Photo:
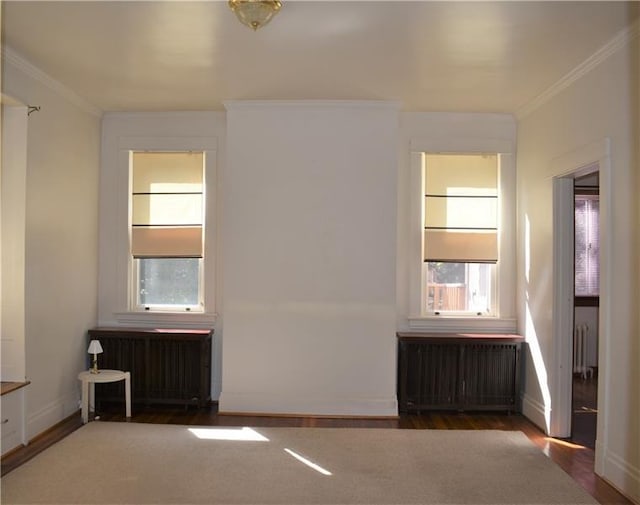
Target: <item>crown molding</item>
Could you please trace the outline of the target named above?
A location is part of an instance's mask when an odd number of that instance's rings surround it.
[[[518,120],[523,119],[553,98],[554,97],[587,74],[601,63],[631,42],[636,37],[640,35],[640,18],[629,26],[619,32],[602,47],[568,73],[542,93],[526,104],[517,109],[515,115]]]
[[[37,81],[69,102],[84,111],[97,117],[101,117],[103,113],[101,109],[86,100],[80,96],[74,91],[59,81],[55,79],[26,60],[12,49],[3,45],[0,54],[3,61],[11,65]]]
[[[399,110],[401,106],[400,101],[388,100],[325,100],[311,99],[305,100],[227,100],[222,103],[226,110],[265,109],[327,109],[334,108],[343,109],[348,108],[371,109],[380,109]]]
[[[116,120],[121,118],[132,119],[179,119],[183,118],[188,119],[200,119],[209,120],[212,118],[224,118],[227,111],[211,110],[197,110],[191,111],[187,110],[179,111],[104,111],[103,116],[105,120],[111,118]]]

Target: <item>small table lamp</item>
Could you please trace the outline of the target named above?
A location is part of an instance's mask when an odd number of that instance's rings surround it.
[[[93,354],[93,361],[91,369],[90,367],[90,372],[94,374],[99,373],[97,365],[97,354],[102,353],[103,351],[102,347],[99,340],[91,340],[87,353]]]

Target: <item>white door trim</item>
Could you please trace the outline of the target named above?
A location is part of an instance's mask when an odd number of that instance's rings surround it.
[[[553,341],[554,349],[552,369],[551,404],[550,435],[557,437],[569,437],[571,433],[572,391],[572,342],[569,336],[573,334],[574,318],[574,209],[574,180],[572,176],[554,177],[553,184],[553,291]]]
[[[595,472],[602,475],[603,453],[607,449],[608,419],[608,395],[610,380],[610,354],[609,350],[611,311],[610,303],[611,255],[612,246],[610,232],[611,228],[612,204],[610,149],[610,140],[605,138],[554,159],[551,168],[554,179],[554,210],[553,214],[554,242],[554,288],[553,319],[555,360],[550,387],[553,392],[550,435],[557,437],[570,436],[571,416],[571,391],[572,369],[571,342],[566,333],[572,334],[572,327],[567,328],[568,318],[573,319],[573,268],[563,268],[568,260],[567,245],[571,241],[571,255],[573,251],[573,235],[564,235],[569,219],[573,230],[573,213],[567,215],[573,189],[568,187],[567,179],[573,179],[598,170],[600,189],[600,271],[599,342],[598,363],[599,369],[596,459]]]

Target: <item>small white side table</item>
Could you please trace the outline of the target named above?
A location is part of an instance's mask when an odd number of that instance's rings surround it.
[[[95,396],[95,384],[113,382],[124,380],[125,384],[126,417],[131,417],[131,389],[130,372],[104,369],[95,374],[88,371],[79,372],[78,378],[82,383],[82,421],[84,425],[88,422],[89,408],[89,404],[93,405]]]

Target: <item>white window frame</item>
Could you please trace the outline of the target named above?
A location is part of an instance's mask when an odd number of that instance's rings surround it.
[[[118,200],[117,217],[119,240],[117,263],[117,271],[127,273],[117,277],[119,305],[126,310],[114,313],[114,317],[118,325],[133,325],[148,326],[180,324],[185,327],[197,327],[214,324],[216,317],[215,292],[216,240],[216,205],[217,155],[218,147],[216,137],[120,137],[118,141],[118,171],[117,176]],[[162,308],[155,306],[150,310],[139,309],[136,305],[136,265],[129,248],[130,222],[130,154],[135,151],[169,152],[184,151],[204,152],[205,164],[205,187],[204,252],[200,271],[203,306],[201,310],[185,310],[181,308]]]
[[[511,141],[507,139],[437,139],[430,141],[410,141],[410,211],[409,272],[410,276],[409,289],[410,311],[408,321],[410,330],[444,332],[516,332],[515,302],[516,270],[515,256],[516,244],[516,232],[515,217],[516,213],[515,158]],[[499,195],[499,260],[493,269],[494,281],[494,314],[485,315],[450,313],[437,315],[426,313],[426,295],[425,268],[422,256],[424,217],[424,180],[422,168],[422,155],[424,153],[457,154],[483,154],[490,153],[499,155],[499,177],[498,181]]]
[[[438,311],[429,311],[427,308],[427,300],[428,292],[427,285],[428,271],[427,262],[423,261],[422,266],[421,306],[420,310],[422,315],[429,317],[458,317],[462,318],[477,317],[481,318],[494,317],[498,314],[497,305],[498,301],[496,293],[497,291],[497,268],[496,264],[491,265],[490,277],[491,287],[490,296],[491,294],[489,313],[479,315],[472,310],[462,311],[446,311],[446,313],[441,313]],[[425,169],[426,155],[435,154],[468,155],[495,154],[497,153],[440,153],[425,152],[419,153],[421,157],[421,180],[422,194],[425,195],[428,191],[426,184]],[[496,171],[497,173],[497,183],[498,205],[500,205],[501,198],[500,191],[500,157],[498,154]],[[425,201],[423,197],[421,214],[422,218],[421,230],[425,230]],[[500,216],[498,216],[498,234],[500,229]],[[424,249],[424,237],[422,243],[422,252]]]
[[[205,305],[204,301],[205,265],[205,257],[206,251],[204,251],[203,257],[199,259],[198,303],[191,305],[182,305],[140,304],[139,287],[138,283],[140,259],[132,257],[130,258],[131,262],[130,269],[129,305],[132,312],[166,312],[170,313],[193,312],[204,312]],[[133,154],[141,151],[131,150],[129,153],[129,187],[128,191],[129,197],[129,232],[131,235],[131,210],[133,207],[132,192],[133,170]],[[206,174],[207,156],[205,151],[179,151],[182,152],[203,152],[203,202],[206,208],[208,194],[206,189],[207,183]],[[204,215],[202,224],[203,232],[206,237],[207,221]],[[178,151],[167,151],[169,150],[157,151],[147,150],[143,152],[167,152],[172,153]]]

